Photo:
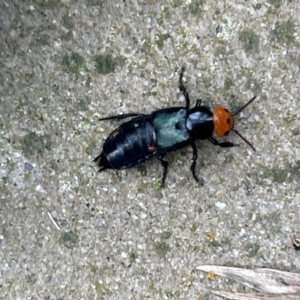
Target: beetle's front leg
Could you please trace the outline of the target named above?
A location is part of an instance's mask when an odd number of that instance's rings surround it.
[[[202,99],[197,99],[196,104],[195,108],[196,107],[200,107],[202,102]]]
[[[204,180],[201,178],[199,179],[195,173],[195,169],[198,155],[197,154],[197,148],[195,144],[195,142],[193,139],[190,143],[191,146],[193,150],[192,164],[191,164],[190,168],[192,172],[194,178],[196,182],[200,184],[202,186],[204,184]]]
[[[221,143],[217,141],[217,140],[212,137],[209,137],[208,140],[213,144],[216,146],[218,146],[226,148],[235,147],[239,147],[239,144],[235,144],[231,142],[221,142]]]
[[[180,91],[182,91],[186,101],[186,109],[189,110],[190,105],[190,101],[188,92],[187,92],[185,87],[183,83],[183,78],[184,68],[183,66],[180,73],[179,82],[179,87]]]

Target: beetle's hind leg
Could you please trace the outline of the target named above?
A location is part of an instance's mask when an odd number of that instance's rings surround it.
[[[186,109],[188,110],[190,106],[190,101],[188,92],[187,92],[185,87],[183,83],[183,78],[184,68],[183,66],[180,73],[179,82],[179,87],[180,91],[182,91],[186,101]]]
[[[164,187],[164,185],[167,173],[168,166],[168,162],[164,160],[163,161],[163,157],[166,155],[161,155],[157,157],[160,161],[163,167],[163,172],[161,182],[161,187]]]
[[[195,171],[196,164],[198,155],[197,154],[197,150],[194,140],[193,142],[192,140],[190,144],[193,150],[192,165],[191,163],[190,169],[196,182],[200,184],[202,186],[204,184],[204,180],[201,178],[199,179],[196,174]]]
[[[146,114],[134,113],[129,113],[125,114],[117,115],[101,118],[97,119],[100,121],[111,120],[120,120],[125,118],[134,117],[143,116]]]

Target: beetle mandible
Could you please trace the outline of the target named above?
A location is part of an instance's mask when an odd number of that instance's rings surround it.
[[[110,133],[109,137],[104,141],[102,153],[93,160],[99,167],[99,172],[109,169],[122,169],[131,168],[148,160],[156,156],[160,161],[163,167],[163,172],[160,186],[164,186],[167,173],[168,162],[162,158],[171,151],[175,151],[190,145],[193,151],[192,162],[190,168],[194,178],[197,182],[203,185],[203,179],[199,179],[195,172],[196,162],[198,157],[195,142],[196,138],[202,140],[207,139],[214,145],[226,148],[240,146],[231,142],[218,142],[215,137],[224,137],[232,130],[255,151],[255,147],[234,128],[234,116],[238,114],[256,99],[256,95],[252,98],[236,112],[232,114],[225,108],[217,105],[212,112],[208,107],[201,105],[201,100],[197,100],[195,107],[190,109],[190,102],[189,95],[183,83],[183,77],[184,69],[182,67],[179,78],[179,88],[182,92],[185,98],[186,103],[185,107],[173,107],[157,110],[149,114],[130,113],[126,114],[107,117],[98,119],[101,121],[108,120],[118,120],[130,117],[135,117],[130,120],[122,124]]]

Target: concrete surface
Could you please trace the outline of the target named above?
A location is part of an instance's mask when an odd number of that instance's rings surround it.
[[[291,234],[300,234],[300,198],[299,194],[300,162],[299,94],[300,78],[299,22],[300,8],[297,1],[271,0],[267,1],[139,0],[116,1],[86,0],[0,1],[0,49],[1,53],[0,94],[0,179],[0,220],[0,299],[216,299],[208,289],[239,291],[245,289],[231,281],[216,277],[213,281],[195,268],[202,264],[272,268],[299,272],[300,257],[291,244]],[[100,152],[104,140],[119,122],[98,122],[98,117],[127,112],[149,112],[164,107],[182,105],[184,100],[178,89],[178,77],[181,66],[187,68],[184,79],[193,104],[199,97],[212,108],[218,104],[233,110],[257,94],[257,100],[237,117],[235,128],[257,148],[255,153],[232,132],[227,139],[241,145],[235,149],[221,149],[205,141],[198,141],[199,157],[196,171],[205,181],[204,187],[198,187],[189,170],[192,151],[188,148],[169,155],[170,166],[165,189],[158,189],[162,168],[157,160],[130,170],[98,173],[92,159]]]

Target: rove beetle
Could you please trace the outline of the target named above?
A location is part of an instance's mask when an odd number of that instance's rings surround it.
[[[195,169],[197,158],[197,149],[195,143],[196,138],[202,140],[207,139],[216,146],[225,147],[235,147],[240,145],[229,142],[219,142],[212,136],[222,137],[233,131],[255,151],[255,148],[238,131],[234,129],[234,116],[238,114],[251,103],[255,100],[255,96],[239,109],[236,113],[232,114],[225,108],[218,106],[212,111],[207,107],[201,105],[201,100],[197,100],[195,107],[190,109],[190,101],[188,93],[183,83],[183,78],[184,68],[182,68],[180,73],[179,82],[179,88],[182,92],[186,101],[185,107],[173,107],[157,110],[150,114],[131,113],[107,117],[99,119],[100,121],[109,120],[119,120],[124,118],[135,117],[122,124],[110,134],[103,144],[103,152],[93,160],[100,167],[99,172],[109,169],[124,169],[133,167],[146,161],[155,156],[159,159],[163,167],[163,172],[160,186],[164,186],[168,166],[168,162],[162,159],[168,152],[175,151],[190,145],[193,150],[192,164],[190,166],[194,179],[203,186],[203,179],[199,180],[195,173]]]

